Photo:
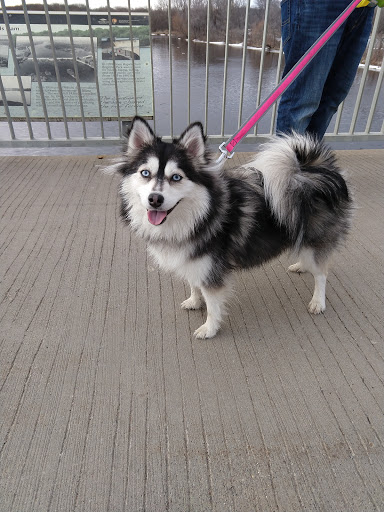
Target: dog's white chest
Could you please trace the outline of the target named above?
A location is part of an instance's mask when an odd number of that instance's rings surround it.
[[[191,258],[189,249],[181,248],[174,249],[149,246],[148,249],[150,253],[157,263],[163,270],[177,274],[181,278],[187,280],[192,286],[200,286],[203,284],[210,272],[211,266],[211,257],[207,255],[199,258]]]

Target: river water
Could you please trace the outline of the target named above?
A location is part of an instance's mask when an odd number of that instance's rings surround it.
[[[169,135],[171,127],[169,49],[169,37],[155,36],[153,40],[153,52],[156,130],[159,135]],[[188,124],[187,105],[187,72],[187,41],[174,37],[172,41],[173,136],[178,136]],[[207,133],[212,134],[220,134],[221,130],[225,49],[224,45],[210,44],[209,48],[208,109]],[[237,130],[240,94],[242,59],[243,50],[239,47],[228,47],[227,87],[225,109],[225,134],[231,134]],[[206,44],[193,41],[191,45],[191,120],[204,122],[205,116]],[[247,49],[242,123],[256,110],[256,101],[261,55],[260,51]],[[369,71],[360,108],[355,131],[364,132],[379,73],[375,71]],[[261,101],[267,97],[276,85],[278,54],[270,52],[265,54],[261,96]],[[340,132],[349,132],[355,102],[362,76],[362,70],[359,70],[349,95],[345,102],[340,128]],[[384,89],[382,85],[373,120],[371,131],[381,131],[384,116]],[[44,151],[37,148],[8,150],[0,147],[0,154],[56,154],[64,152],[55,147]],[[270,127],[271,111],[258,124],[258,133],[262,134],[269,133]],[[118,136],[118,122],[105,123],[105,136]],[[62,123],[50,123],[53,137],[65,137],[64,128]],[[87,123],[87,133],[89,137],[100,136],[100,123]],[[82,123],[69,123],[71,137],[82,137]],[[33,123],[35,138],[46,137],[45,123]],[[15,123],[16,137],[28,137],[26,123]],[[8,124],[0,121],[0,138],[9,139]],[[93,152],[78,148],[77,152]],[[328,130],[333,131],[334,120]]]
[[[169,91],[170,87],[168,58],[169,54],[168,37],[156,37],[153,42],[154,77],[155,85],[155,107],[158,131],[162,134],[169,133],[170,119],[170,108]],[[184,129],[187,123],[187,42],[181,39],[174,38],[172,47],[173,67],[172,71],[174,122],[174,133],[177,134]],[[221,128],[225,49],[223,45],[210,44],[209,52],[208,133],[220,134]],[[230,134],[237,130],[240,94],[242,59],[243,50],[239,47],[228,47],[227,92],[225,114],[225,133]],[[191,46],[191,120],[204,120],[205,98],[206,44],[194,42]],[[260,51],[247,49],[242,123],[256,110],[256,103],[261,55]],[[379,73],[375,71],[369,71],[365,86],[355,131],[364,131]],[[266,53],[264,60],[264,68],[261,95],[262,102],[276,86],[278,57],[278,53]],[[345,132],[349,130],[355,103],[363,72],[359,70],[352,88],[345,102],[339,131]],[[384,87],[382,86],[372,125],[372,131],[380,131],[384,117]],[[270,112],[259,122],[258,133],[269,133],[271,116]],[[333,130],[334,122],[329,126],[329,131]]]

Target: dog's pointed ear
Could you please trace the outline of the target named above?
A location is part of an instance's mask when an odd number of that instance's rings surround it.
[[[147,122],[142,118],[137,116],[132,120],[132,125],[128,132],[127,136],[127,140],[126,153],[129,154],[133,152],[136,152],[142,148],[143,146],[152,144],[155,139],[155,135]]]
[[[179,139],[177,140],[178,144],[185,148],[189,156],[193,159],[199,159],[203,160],[206,150],[206,138],[203,131],[203,125],[199,122],[195,122],[188,127],[181,135]]]

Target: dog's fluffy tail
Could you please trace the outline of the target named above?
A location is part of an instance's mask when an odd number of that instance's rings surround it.
[[[347,186],[340,170],[337,165],[334,153],[324,145],[311,136],[294,133],[289,135],[282,135],[264,145],[261,151],[252,164],[263,174],[266,199],[279,223],[287,229],[296,249],[300,248],[309,230],[322,237],[327,228],[326,224],[337,219],[339,226],[335,231],[342,235],[348,232],[351,207],[351,200]]]

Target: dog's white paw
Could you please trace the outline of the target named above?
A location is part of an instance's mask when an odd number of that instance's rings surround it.
[[[300,262],[296,262],[298,263],[293,264],[288,267],[288,271],[292,272],[301,273],[305,272],[306,271],[302,266]]]
[[[309,304],[308,307],[309,312],[312,314],[318,314],[322,313],[325,309],[325,303],[322,303],[324,302],[313,299],[312,299]]]
[[[194,333],[195,337],[198,339],[204,339],[211,338],[215,336],[218,330],[218,328],[214,327],[206,322],[206,323],[199,327]]]
[[[189,298],[182,302],[181,304],[181,308],[189,310],[197,310],[201,308],[203,303],[201,299],[200,298],[196,298],[190,297]]]

